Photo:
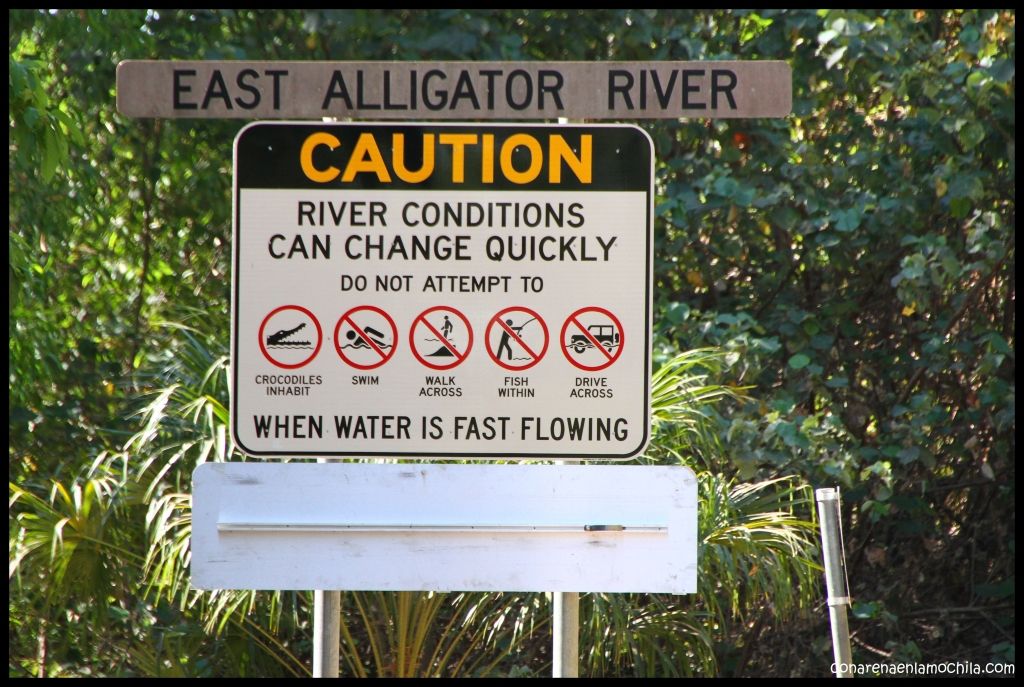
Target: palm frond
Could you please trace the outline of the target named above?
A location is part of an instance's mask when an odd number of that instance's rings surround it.
[[[718,349],[702,348],[679,353],[651,375],[651,413],[654,436],[649,454],[670,451],[675,447],[685,446],[708,462],[709,457],[721,454],[721,442],[716,432],[717,416],[716,405],[725,400],[743,401],[749,388],[713,383],[712,379],[721,375],[727,367],[726,355]]]
[[[715,662],[713,638],[703,613],[695,609],[687,598],[664,595],[628,594],[586,594],[581,597],[581,673],[591,677],[631,675],[635,677],[685,677],[699,674],[714,675]]]
[[[46,596],[53,601],[68,596],[84,600],[101,597],[106,593],[112,577],[123,572],[120,560],[138,566],[142,559],[116,542],[108,526],[117,506],[115,481],[110,478],[97,478],[73,483],[70,488],[55,479],[51,482],[48,498],[44,498],[28,487],[9,483],[9,502],[13,517],[13,533],[10,539],[9,577],[14,578],[22,569],[31,569],[44,574],[47,579]]]
[[[723,622],[744,618],[747,612],[769,603],[780,618],[800,608],[806,608],[817,599],[818,552],[813,493],[809,486],[797,484],[793,478],[779,478],[751,484],[738,484],[719,475],[704,473],[698,476],[701,501],[699,517],[701,573],[698,578],[700,595],[712,613]]]
[[[497,674],[524,649],[537,634],[543,635],[551,619],[538,594],[494,593],[350,592],[343,595],[343,608],[352,608],[355,612],[342,613],[342,633],[341,658],[346,673],[358,676],[425,677],[484,676]]]

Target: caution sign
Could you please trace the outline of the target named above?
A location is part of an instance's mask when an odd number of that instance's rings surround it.
[[[625,459],[643,452],[649,433],[653,149],[649,136],[635,126],[603,125],[308,123],[272,122],[247,125],[235,140],[231,425],[238,447],[254,456],[378,456],[395,457]]]

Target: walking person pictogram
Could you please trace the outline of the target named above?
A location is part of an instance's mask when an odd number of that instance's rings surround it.
[[[414,357],[426,367],[437,370],[446,370],[456,367],[464,361],[472,348],[473,334],[469,321],[460,311],[447,306],[436,306],[425,311],[416,317],[410,330],[410,344]]]

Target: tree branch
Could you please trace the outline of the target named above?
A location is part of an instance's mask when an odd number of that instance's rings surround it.
[[[150,173],[150,166],[154,164],[152,151],[159,150],[162,128],[158,120],[145,128],[152,129],[144,138],[144,148],[142,166],[142,173],[145,179],[142,191],[142,248],[143,252],[140,272],[138,292],[134,303],[132,317],[134,336],[128,364],[129,376],[134,379],[134,364],[143,342],[142,327],[142,318],[152,253],[152,235],[151,231],[152,211],[156,196],[156,187],[159,175]]]

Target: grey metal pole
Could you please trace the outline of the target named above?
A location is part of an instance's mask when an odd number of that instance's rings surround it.
[[[841,531],[840,494],[839,488],[826,488],[816,490],[825,572],[827,595],[836,669],[836,677],[853,677],[850,667],[852,660],[847,612],[847,607],[851,604],[845,570],[844,550]]]
[[[554,592],[553,597],[553,653],[552,674],[554,678],[566,677],[579,678],[579,592]],[[555,461],[555,464],[571,465],[578,464],[578,461]]]
[[[552,676],[556,678],[563,677],[579,678],[579,592],[555,592],[553,598],[553,663]]]
[[[339,674],[341,591],[314,590],[314,629],[313,678],[337,678]]]
[[[332,590],[314,590],[313,645],[313,666],[312,677],[317,678],[338,678],[339,674],[341,592]],[[339,462],[335,459],[318,458],[319,463]]]

